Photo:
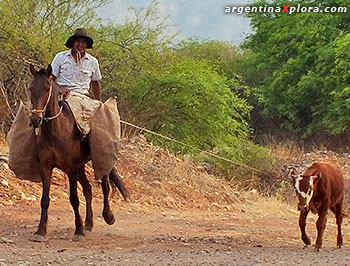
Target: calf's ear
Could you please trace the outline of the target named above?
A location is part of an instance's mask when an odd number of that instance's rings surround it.
[[[288,175],[290,177],[294,180],[298,177],[298,174],[295,168],[293,167],[289,167],[288,170],[289,170]]]
[[[298,175],[292,174],[289,175],[292,177],[293,181],[294,180],[298,177]]]

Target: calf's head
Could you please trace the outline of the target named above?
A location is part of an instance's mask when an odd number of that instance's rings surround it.
[[[314,192],[314,185],[316,182],[318,178],[318,176],[304,174],[300,175],[297,172],[295,168],[290,168],[290,173],[288,174],[292,177],[294,187],[299,200],[298,205],[298,210],[303,212],[309,210],[309,204]]]

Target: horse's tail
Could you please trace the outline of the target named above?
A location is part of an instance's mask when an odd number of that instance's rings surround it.
[[[109,177],[110,183],[112,186],[113,187],[117,187],[124,199],[125,201],[129,197],[129,193],[125,186],[125,185],[120,177],[117,173],[114,168],[113,168],[109,174]]]

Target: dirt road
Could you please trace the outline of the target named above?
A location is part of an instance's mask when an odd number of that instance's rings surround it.
[[[291,206],[277,207],[272,202],[252,203],[242,208],[224,212],[199,211],[158,210],[152,207],[146,207],[133,203],[113,203],[117,221],[113,226],[106,225],[100,215],[102,204],[101,200],[95,198],[94,203],[95,223],[93,231],[84,242],[78,243],[71,241],[74,226],[73,213],[67,200],[52,202],[49,211],[49,229],[46,243],[35,243],[28,240],[36,228],[40,212],[39,201],[28,202],[23,201],[7,206],[0,206],[0,265],[313,265],[350,265],[350,237],[348,220],[344,220],[344,232],[345,246],[341,249],[335,249],[336,226],[333,215],[329,217],[325,235],[323,251],[316,253],[313,248],[303,249],[297,225],[297,213]],[[308,230],[313,240],[315,239],[315,216],[310,215]],[[271,204],[270,212],[266,213],[266,207]]]

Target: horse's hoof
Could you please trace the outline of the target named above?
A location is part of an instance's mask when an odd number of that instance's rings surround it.
[[[321,251],[321,247],[315,247],[315,252],[320,252]]]
[[[81,242],[85,240],[85,236],[83,235],[74,235],[72,239],[73,242]]]
[[[86,224],[85,226],[85,231],[87,232],[91,232],[93,227],[92,225],[87,226]]]
[[[103,213],[103,215],[105,222],[109,225],[110,225],[114,224],[115,220],[114,214],[111,212],[107,214],[105,213]]]
[[[45,241],[45,237],[41,235],[37,234],[35,234],[30,237],[30,241],[37,242],[43,242]]]
[[[308,245],[306,245],[302,248],[305,249],[306,249],[310,246]]]
[[[111,219],[110,216],[107,220],[106,218],[105,221],[108,225],[111,225],[115,223],[115,218],[113,215]]]

